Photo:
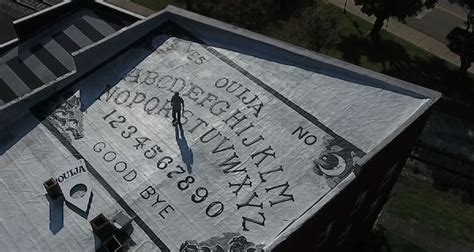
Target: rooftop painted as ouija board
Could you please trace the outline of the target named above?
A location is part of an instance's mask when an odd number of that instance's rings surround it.
[[[377,79],[324,67],[312,69],[307,63],[295,64],[295,58],[286,58],[249,41],[227,41],[227,46],[219,46],[224,38],[217,38],[207,29],[195,29],[196,24],[177,19],[175,23],[165,23],[80,80],[71,88],[45,101],[16,123],[20,127],[9,129],[10,138],[2,147],[0,177],[5,178],[1,191],[5,193],[0,206],[5,225],[0,225],[0,244],[10,249],[38,248],[61,249],[95,249],[95,243],[87,221],[100,213],[111,216],[120,211],[134,218],[132,238],[137,249],[149,250],[153,248],[175,251],[189,246],[230,249],[244,248],[267,249],[275,245],[275,241],[295,228],[295,223],[312,211],[316,211],[356,177],[365,158],[408,121],[432,98],[426,95]],[[78,160],[84,160],[90,177],[92,194],[89,212],[85,215],[64,206],[63,224],[51,220],[52,216],[47,200],[39,197],[43,192],[41,182],[67,167],[74,167]],[[181,127],[172,125],[171,96],[178,91],[185,102]],[[43,232],[49,226],[50,232]]]

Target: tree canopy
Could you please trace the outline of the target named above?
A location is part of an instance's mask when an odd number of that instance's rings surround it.
[[[273,20],[278,20],[280,19],[287,20],[291,17],[297,14],[303,9],[320,0],[294,0],[290,1],[286,0],[257,0],[253,1],[245,0],[185,0],[187,9],[221,20],[255,31],[261,31],[267,28],[268,24]]]
[[[354,0],[354,4],[362,6],[361,11],[366,14],[370,16],[374,15],[376,19],[375,23],[371,32],[371,36],[372,35],[378,36],[379,32],[383,25],[383,21],[391,17],[395,17],[404,22],[407,17],[415,16],[424,8],[433,8],[437,2],[437,0]]]
[[[337,21],[335,17],[325,9],[321,7],[321,3],[315,1],[312,5],[308,6],[302,11],[300,16],[294,17],[290,19],[289,25],[288,29],[293,37],[297,38],[305,47],[319,52],[323,50],[328,50],[335,46],[339,41],[339,36],[337,33]]]
[[[355,0],[355,5],[362,5],[362,11],[369,16],[374,15],[385,19],[389,17],[397,17],[400,21],[404,21],[405,18],[417,15],[421,9],[425,8],[433,8],[437,1],[437,0],[395,0],[397,1],[389,0]]]
[[[243,27],[247,29],[258,31],[264,29],[267,24],[269,23],[275,12],[274,6],[271,0],[248,1],[244,0],[201,0],[199,1],[195,1],[195,6],[189,3],[189,7],[191,7],[199,13]]]

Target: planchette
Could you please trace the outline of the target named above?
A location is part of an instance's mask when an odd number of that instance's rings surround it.
[[[65,200],[84,212],[87,212],[92,191],[91,183],[88,171],[87,171],[85,163],[83,159],[79,159],[77,163],[74,165],[58,171],[57,176],[57,180],[60,185],[64,195]]]

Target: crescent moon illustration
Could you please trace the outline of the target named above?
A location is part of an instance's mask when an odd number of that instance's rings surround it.
[[[329,176],[337,176],[341,174],[345,171],[346,167],[346,163],[344,159],[338,155],[332,154],[333,155],[337,158],[338,162],[338,164],[334,169],[330,170],[324,169],[319,163],[318,165],[319,169],[325,174]]]

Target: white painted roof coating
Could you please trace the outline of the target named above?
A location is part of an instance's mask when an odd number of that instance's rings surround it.
[[[321,74],[308,71],[292,66],[277,63],[243,54],[225,50],[218,50],[223,54],[238,64],[246,67],[249,72],[259,77],[264,82],[269,84],[277,91],[281,93],[317,118],[325,125],[365,152],[369,152],[386,137],[410,117],[428,98],[417,98],[386,90],[381,87],[375,87],[358,84]]]
[[[28,114],[9,129],[0,147],[0,245],[8,250],[93,250],[100,246],[88,222],[100,213],[110,218],[121,211],[134,219],[131,237],[135,244],[132,249],[147,251],[154,249],[175,251],[187,244],[228,249],[233,246],[259,249],[271,246],[277,237],[292,229],[291,224],[310,209],[318,209],[329,197],[355,178],[360,167],[357,161],[372,150],[409,119],[429,98],[388,90],[384,86],[366,85],[233,51],[209,46],[185,36],[178,37],[157,34],[148,42],[132,47],[79,82],[76,90],[51,111],[44,106]],[[42,183],[67,167],[74,167],[81,158],[85,160],[91,183],[92,195],[88,212],[84,213],[68,205],[48,201]],[[178,90],[185,103],[181,127],[172,125],[171,96]]]

